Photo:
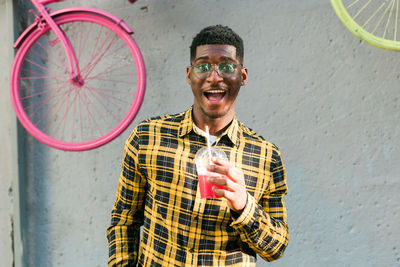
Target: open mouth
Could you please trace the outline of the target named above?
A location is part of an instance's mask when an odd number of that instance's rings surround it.
[[[211,102],[219,102],[223,99],[226,94],[226,91],[222,90],[210,90],[205,92],[204,93],[205,97]]]

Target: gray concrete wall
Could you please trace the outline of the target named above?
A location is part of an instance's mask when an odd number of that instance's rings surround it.
[[[20,256],[20,250],[21,244],[19,235],[15,235],[14,228],[19,226],[19,216],[18,185],[17,150],[17,125],[15,116],[12,116],[13,112],[9,96],[9,88],[8,84],[9,71],[13,57],[13,50],[11,44],[14,37],[12,0],[0,0],[0,32],[1,36],[0,41],[0,132],[1,147],[0,152],[0,257],[2,266],[12,266],[14,262],[14,253]],[[14,250],[17,245],[17,251]]]
[[[19,138],[21,167],[22,235],[27,266],[105,266],[107,258],[105,230],[109,222],[109,213],[114,200],[121,161],[123,143],[136,123],[153,115],[178,112],[188,108],[192,101],[191,91],[185,80],[185,69],[189,62],[189,47],[192,37],[204,26],[217,23],[229,25],[242,36],[245,42],[245,64],[249,71],[249,83],[242,89],[238,100],[237,111],[239,119],[277,145],[282,152],[288,175],[289,194],[286,198],[290,231],[290,244],[284,257],[276,263],[268,264],[259,260],[259,266],[400,266],[400,213],[398,208],[400,201],[400,108],[399,53],[379,49],[361,42],[344,28],[332,10],[329,1],[313,0],[294,1],[282,0],[261,0],[247,1],[231,0],[209,1],[140,0],[132,6],[128,1],[84,0],[61,3],[52,6],[88,5],[106,10],[125,19],[135,32],[134,36],[142,50],[148,70],[148,88],[143,106],[133,124],[116,140],[95,150],[75,153],[60,151],[45,146],[23,132]],[[13,194],[9,191],[14,173],[12,167],[17,161],[12,141],[16,134],[11,134],[15,117],[11,111],[7,93],[7,72],[2,72],[9,63],[3,60],[1,64],[1,136],[3,140],[1,153],[0,214],[0,256],[7,267],[12,263],[11,220],[13,213]],[[1,52],[7,54],[9,43],[1,39]],[[0,4],[0,24],[4,23],[4,0]]]

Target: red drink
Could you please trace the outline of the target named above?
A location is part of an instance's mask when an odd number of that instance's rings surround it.
[[[220,198],[220,196],[216,195],[212,189],[213,187],[217,187],[223,189],[224,189],[224,186],[214,184],[207,181],[207,167],[210,163],[209,156],[209,151],[206,147],[200,149],[196,154],[195,158],[195,162],[197,171],[198,179],[198,185],[200,192],[201,198]],[[222,159],[227,160],[226,155],[222,149],[215,147],[211,147],[211,156]],[[219,174],[212,174],[215,175]]]
[[[223,189],[223,186],[218,185],[211,183],[210,184],[207,180],[207,175],[205,175],[201,174],[203,175],[198,175],[198,182],[200,189],[201,198],[220,198],[221,196],[216,195],[212,189],[214,186],[219,188]]]

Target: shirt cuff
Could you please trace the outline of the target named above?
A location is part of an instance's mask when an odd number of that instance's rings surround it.
[[[254,216],[256,211],[257,204],[256,201],[253,196],[248,193],[247,203],[245,207],[239,217],[233,216],[234,220],[231,224],[232,227],[238,228],[243,227],[247,225],[252,221],[254,220]]]

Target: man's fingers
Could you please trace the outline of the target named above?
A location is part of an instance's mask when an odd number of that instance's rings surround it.
[[[224,175],[228,175],[229,171],[229,166],[223,165],[209,165],[207,169],[212,172],[218,173]]]
[[[231,187],[234,183],[228,177],[219,175],[212,175],[212,173],[209,173],[208,175],[208,179],[207,181],[211,183],[227,187]]]
[[[227,183],[228,179],[224,176],[218,176],[214,175],[214,177],[212,174],[208,174],[208,176],[207,180],[210,184],[211,183],[223,186],[227,186]]]
[[[216,159],[218,160],[213,162],[218,164],[208,166],[207,170],[208,169],[211,172],[213,172],[221,174],[227,176],[231,179],[236,182],[239,182],[241,177],[242,177],[242,172],[237,168],[226,161],[220,161],[220,159]]]
[[[224,186],[225,189],[229,191],[233,191],[240,190],[240,185],[229,179],[228,177],[224,176],[214,176],[210,175],[207,181],[214,184],[222,186]]]
[[[243,177],[243,173],[238,168],[234,167],[233,167],[229,169],[228,172],[227,176],[233,180],[234,182],[239,183],[243,182],[244,183]]]
[[[231,201],[235,200],[235,196],[236,196],[235,192],[234,192],[224,189],[219,188],[215,186],[214,188],[213,186],[213,191],[219,196],[224,197],[228,200]]]
[[[218,173],[228,177],[228,178],[237,183],[244,183],[243,174],[238,168],[234,167],[226,168],[228,167],[222,166],[217,166],[213,165],[208,167],[208,170],[212,172]]]
[[[215,186],[214,188],[213,186],[213,189],[214,193],[218,195],[219,196],[224,197],[225,195],[225,191],[227,190],[221,189],[219,188]]]
[[[220,158],[213,157],[212,160],[213,163],[218,166],[227,166],[229,168],[235,166],[231,164],[232,163],[228,161]]]

